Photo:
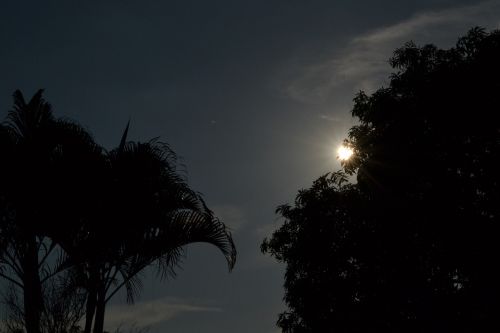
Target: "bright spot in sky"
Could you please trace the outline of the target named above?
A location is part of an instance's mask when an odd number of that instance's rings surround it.
[[[337,158],[342,161],[348,160],[353,154],[353,150],[350,148],[343,145],[338,148],[337,153],[338,154]]]

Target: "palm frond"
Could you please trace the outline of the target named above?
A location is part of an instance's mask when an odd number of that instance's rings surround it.
[[[53,120],[52,109],[51,105],[42,97],[43,93],[43,89],[39,89],[27,104],[22,93],[18,90],[15,91],[13,95],[14,101],[13,109],[8,112],[6,125],[12,133],[18,140],[22,138],[27,139],[32,139],[40,129],[49,122]]]
[[[143,287],[142,280],[141,272],[135,272],[131,266],[129,271],[123,270],[122,274],[126,280],[125,284],[126,294],[126,300],[128,304],[133,304],[135,300],[136,296],[138,296]]]
[[[157,273],[161,280],[165,280],[169,278],[175,278],[177,274],[176,270],[180,268],[183,260],[186,256],[184,247],[180,246],[174,248],[160,256],[157,260]]]
[[[128,134],[130,122],[130,119],[127,123],[126,127],[122,135],[118,149],[119,152],[123,151],[124,147],[125,147]]]
[[[158,258],[163,258],[158,262],[164,269],[171,265],[176,265],[181,257],[182,252],[181,248],[189,244],[200,242],[211,244],[218,248],[224,256],[227,262],[230,271],[234,266],[237,252],[230,232],[225,225],[218,219],[208,214],[202,212],[185,210],[169,213],[165,218],[164,224],[159,228],[156,236],[149,240],[144,246],[145,251],[149,251],[151,256],[156,254]]]

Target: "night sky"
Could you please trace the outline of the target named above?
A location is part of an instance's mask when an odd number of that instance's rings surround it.
[[[130,139],[142,141],[157,137],[171,145],[186,165],[190,187],[202,192],[209,206],[232,230],[238,251],[237,267],[229,274],[222,254],[209,245],[193,245],[188,248],[187,257],[176,279],[161,282],[150,272],[145,272],[143,291],[136,304],[130,307],[119,296],[107,310],[106,328],[111,329],[122,323],[124,328],[150,326],[150,332],[243,332],[275,333],[277,314],[283,310],[283,266],[260,253],[260,244],[281,222],[274,213],[276,206],[291,201],[300,188],[308,187],[314,179],[327,172],[339,169],[336,148],[354,123],[350,115],[354,94],[361,89],[369,92],[385,84],[390,70],[387,60],[395,48],[410,40],[420,45],[431,42],[440,47],[450,47],[470,28],[477,25],[492,29],[500,26],[500,1],[417,0],[413,1],[390,0],[370,1],[366,0],[166,1],[62,1],[17,1],[1,1],[0,8],[0,118],[4,118],[12,103],[11,94],[20,88],[28,98],[39,88],[45,88],[45,98],[53,104],[55,115],[76,120],[90,130],[98,142],[108,148],[116,147],[127,121],[131,120]]]

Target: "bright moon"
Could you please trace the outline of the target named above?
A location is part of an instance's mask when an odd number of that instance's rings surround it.
[[[340,146],[337,151],[338,155],[338,159],[342,161],[348,160],[353,154],[353,150],[352,149],[345,146]]]

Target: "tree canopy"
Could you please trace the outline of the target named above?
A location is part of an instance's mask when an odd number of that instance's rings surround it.
[[[286,332],[314,332],[321,331],[350,332],[373,331],[396,332],[480,331],[489,326],[498,328],[497,317],[500,306],[500,287],[498,283],[499,221],[500,171],[500,127],[496,121],[500,106],[498,98],[500,67],[500,32],[474,28],[458,40],[455,47],[445,50],[432,45],[418,46],[411,42],[396,50],[389,62],[394,70],[389,85],[369,94],[361,92],[356,95],[352,113],[360,122],[350,130],[344,144],[355,150],[352,158],[341,163],[344,170],[319,178],[310,189],[300,191],[294,205],[281,206],[277,211],[285,220],[284,225],[263,242],[261,249],[287,264],[285,279],[285,300],[289,309],[279,317],[278,325]],[[357,183],[348,185],[344,179],[345,174],[356,175]]]

